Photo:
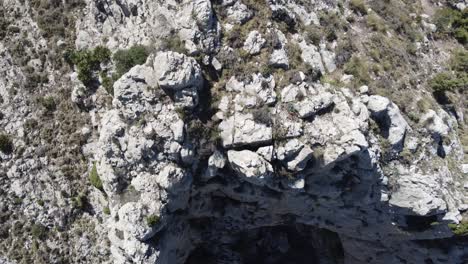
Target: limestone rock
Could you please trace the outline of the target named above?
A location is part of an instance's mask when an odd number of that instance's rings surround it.
[[[306,99],[302,101],[295,104],[294,105],[295,108],[299,114],[300,118],[307,118],[313,115],[315,115],[319,112],[328,108],[333,105],[333,101],[334,97],[331,93],[325,92],[326,93],[322,93],[315,97],[311,99]]]
[[[306,166],[308,161],[313,157],[313,152],[309,147],[304,145],[303,143],[296,139],[293,139],[288,141],[285,145],[278,148],[276,154],[277,158],[284,163],[289,170],[294,171],[299,171],[304,170]]]
[[[367,106],[371,113],[373,118],[377,121],[383,130],[384,135],[383,136],[387,138],[394,149],[399,150],[403,149],[404,138],[409,127],[406,121],[401,114],[398,107],[388,99],[384,97],[376,95],[370,96],[368,101]]]
[[[424,216],[444,213],[447,209],[447,205],[443,198],[440,188],[440,184],[435,176],[431,175],[425,175],[412,172],[413,173],[399,175],[398,180],[398,189],[392,193],[389,203],[392,205],[416,215]]]
[[[261,50],[264,46],[266,42],[266,41],[258,31],[254,30],[255,31],[250,32],[244,44],[244,45],[243,49],[250,54],[253,55],[259,54]]]
[[[158,83],[161,88],[176,91],[191,87],[201,88],[203,83],[203,79],[200,67],[194,58],[190,58],[185,55],[170,51],[168,52],[161,52],[156,55],[153,60],[154,74],[158,79]]]
[[[219,128],[221,132],[221,137],[223,142],[223,146],[227,148],[234,146],[257,145],[270,143],[272,139],[272,128],[267,126],[267,125],[255,122],[252,113],[247,114],[235,113],[234,115],[224,120],[220,123]]]
[[[248,9],[246,5],[239,1],[232,1],[235,3],[227,7],[227,15],[230,21],[237,24],[243,24],[249,20],[253,15],[252,11]]]
[[[264,185],[266,180],[270,177],[273,171],[271,165],[260,156],[254,152],[246,150],[239,151],[231,150],[227,152],[228,160],[231,166],[237,173],[241,178],[245,180],[254,184],[260,185]]]
[[[205,178],[210,178],[216,176],[218,172],[218,170],[222,169],[225,167],[226,163],[225,157],[223,155],[220,151],[215,151],[210,157],[208,160],[208,166],[207,170],[205,174]]]
[[[289,59],[287,54],[285,50],[283,49],[277,49],[272,52],[269,62],[270,65],[276,68],[288,69],[289,67]]]

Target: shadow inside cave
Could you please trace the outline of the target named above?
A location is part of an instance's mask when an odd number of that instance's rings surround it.
[[[234,263],[255,264],[339,264],[344,263],[344,256],[343,249],[338,234],[328,230],[313,227],[300,224],[292,224],[258,228],[250,230],[245,230],[232,235],[232,240],[227,243],[224,241],[210,241],[210,243],[203,243],[193,250],[185,263],[188,264]]]

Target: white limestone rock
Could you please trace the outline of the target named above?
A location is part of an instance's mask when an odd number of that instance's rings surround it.
[[[332,106],[334,102],[334,95],[328,92],[324,92],[319,94],[318,95],[311,98],[307,98],[304,100],[294,104],[294,108],[296,109],[299,114],[300,118],[307,118],[317,114],[320,111],[328,108]]]
[[[283,49],[275,49],[271,55],[270,57],[269,64],[274,67],[277,68],[288,69],[289,67],[289,58],[285,50]]]
[[[230,3],[225,3],[225,5],[231,4],[231,5],[227,7],[226,11],[227,15],[229,21],[236,24],[243,24],[252,18],[253,14],[251,10],[249,10],[247,6],[240,1],[234,1],[233,0],[234,4]]]
[[[153,60],[154,75],[157,77],[158,83],[161,88],[176,91],[191,87],[201,88],[203,82],[203,78],[200,66],[198,64],[194,59],[185,55],[170,51],[166,52],[161,52],[156,55]]]
[[[447,126],[441,117],[433,110],[430,110],[420,118],[420,123],[424,125],[428,130],[436,136],[441,137],[447,136],[448,135],[450,130],[449,126]]]
[[[308,161],[313,157],[313,153],[312,149],[308,146],[304,145],[303,143],[296,139],[292,139],[282,146],[279,147],[276,151],[276,155],[277,159],[281,161],[285,164],[286,168],[292,171],[300,171],[304,170],[306,166]]]
[[[226,164],[226,160],[224,156],[220,151],[217,150],[209,157],[208,162],[208,167],[206,172],[205,173],[204,178],[207,179],[211,178],[217,175],[218,171],[219,170],[224,168]]]
[[[223,142],[223,146],[227,148],[235,146],[257,145],[262,144],[266,144],[272,141],[272,128],[267,126],[267,125],[255,122],[252,114],[250,113],[245,114],[239,113],[235,113],[234,115],[224,120],[220,123],[219,128],[221,132],[221,137]]]
[[[272,166],[265,160],[261,156],[254,152],[248,150],[244,150],[240,151],[230,150],[227,154],[230,165],[237,173],[243,180],[250,182],[257,185],[265,185],[268,178],[271,177],[273,170]]]
[[[400,173],[397,179],[398,188],[392,192],[389,204],[396,207],[401,210],[407,211],[413,214],[423,216],[439,214],[445,213],[447,210],[447,205],[444,199],[438,175],[428,175],[417,173],[413,171],[409,172],[399,169]]]
[[[387,98],[377,95],[373,95],[369,97],[367,107],[371,113],[372,117],[384,128],[384,137],[386,137],[395,150],[401,150],[404,145],[404,140],[406,132],[410,128],[408,124],[400,112],[398,106],[393,103]]]
[[[266,40],[264,39],[259,31],[253,30],[255,31],[250,32],[244,44],[244,45],[243,49],[247,52],[252,55],[256,55],[260,53],[261,49],[263,48],[266,43]]]

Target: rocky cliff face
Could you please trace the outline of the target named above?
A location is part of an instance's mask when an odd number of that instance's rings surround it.
[[[466,1],[397,1],[181,0],[73,0],[69,1],[3,0],[0,11],[0,263],[440,263],[468,263],[468,174],[466,119],[468,56],[466,49],[468,31]]]

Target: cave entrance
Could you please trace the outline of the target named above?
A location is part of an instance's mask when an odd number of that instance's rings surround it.
[[[210,240],[202,243],[192,251],[185,264],[217,264],[221,263],[238,264],[339,264],[343,263],[344,257],[343,249],[338,235],[334,232],[305,225],[295,224],[293,225],[284,225],[269,227],[263,227],[249,230],[245,230],[232,235],[228,238]]]

